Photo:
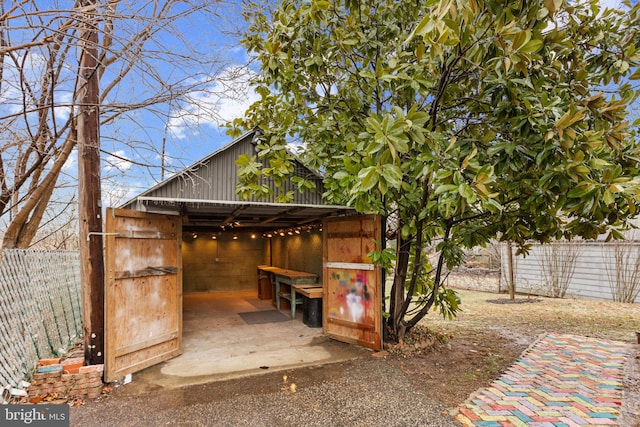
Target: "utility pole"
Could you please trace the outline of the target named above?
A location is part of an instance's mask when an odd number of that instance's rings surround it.
[[[95,0],[82,0],[79,23],[81,27],[78,90],[76,101],[78,106],[77,127],[80,240],[79,244],[81,263],[81,281],[83,304],[84,356],[87,364],[104,364],[104,270],[102,224],[100,165],[99,106],[98,58],[98,24],[96,4]]]
[[[512,245],[511,241],[507,241],[507,246],[508,256],[507,260],[509,273],[508,279],[509,289],[509,294],[510,300],[515,300],[515,276],[513,258],[513,252]]]

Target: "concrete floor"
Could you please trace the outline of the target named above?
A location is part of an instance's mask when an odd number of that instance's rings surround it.
[[[370,354],[370,350],[324,337],[322,328],[310,328],[302,322],[302,309],[297,310],[295,321],[290,319],[290,311],[283,310],[289,320],[282,322],[248,325],[237,313],[274,309],[270,300],[259,300],[256,293],[239,293],[235,294],[205,294],[185,295],[183,299],[183,354],[133,375],[133,382],[144,389],[157,386],[168,388],[180,387],[300,367],[345,361]]]

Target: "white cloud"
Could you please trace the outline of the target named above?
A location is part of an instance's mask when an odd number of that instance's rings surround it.
[[[105,159],[104,158],[105,165],[102,169],[106,172],[108,172],[116,170],[120,172],[124,172],[128,170],[132,167],[132,163],[127,159],[124,150],[119,150],[110,155]]]
[[[171,155],[165,153],[164,158],[164,162],[163,162],[165,166],[169,166],[173,165],[174,161],[174,158],[170,156]],[[158,153],[158,154],[155,155],[155,159],[159,161],[157,163],[159,164],[162,159],[162,155]]]
[[[101,188],[103,206],[110,207],[114,207],[119,206],[135,197],[140,191],[136,190],[142,186],[139,184],[130,183],[125,186],[109,181],[103,181]]]
[[[55,117],[58,120],[62,122],[67,121],[71,113],[71,106],[73,102],[73,94],[70,92],[62,92],[62,94],[59,90],[56,94],[56,101],[55,103],[56,107],[54,111]]]
[[[217,129],[233,119],[243,116],[246,110],[251,104],[260,98],[250,87],[248,82],[254,73],[246,68],[238,66],[232,66],[225,69],[216,80],[215,84],[205,90],[191,94],[192,103],[173,113],[174,117],[168,122],[168,128],[176,138],[183,138],[200,133],[199,128],[206,125]]]
[[[77,148],[74,148],[67,159],[64,165],[63,166],[63,171],[70,172],[68,171],[73,171],[77,170],[78,158]]]

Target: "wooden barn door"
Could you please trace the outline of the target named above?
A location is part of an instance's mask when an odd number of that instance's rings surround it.
[[[323,305],[323,325],[325,334],[335,339],[379,350],[382,345],[382,324],[381,301],[382,296],[381,273],[379,267],[373,265],[367,254],[378,249],[376,242],[382,241],[381,216],[369,215],[326,219],[323,225],[324,253],[323,258],[323,283],[325,294]]]
[[[111,381],[153,365],[182,353],[182,270],[181,247],[181,217],[118,209],[107,209],[106,228],[105,351],[105,381]]]

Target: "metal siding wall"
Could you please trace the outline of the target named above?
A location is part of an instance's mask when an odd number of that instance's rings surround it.
[[[247,144],[244,140],[233,146],[211,159],[210,168],[210,176],[209,176],[211,187],[210,200],[238,200],[233,191],[236,184],[236,170],[235,161],[239,155],[243,154]]]
[[[252,134],[246,138],[219,152],[210,158],[184,171],[160,187],[148,193],[148,197],[158,197],[192,199],[211,200],[226,200],[235,201],[240,200],[235,193],[237,181],[237,169],[235,162],[239,155],[255,153],[251,141]]]
[[[254,133],[249,133],[243,138],[228,146],[222,148],[174,176],[155,188],[147,190],[142,196],[175,199],[183,199],[229,201],[242,201],[236,193],[236,187],[238,182],[237,169],[235,162],[240,155],[246,154],[250,156],[256,156],[255,147],[252,143]],[[286,182],[281,190],[276,190],[273,179],[264,177],[260,179],[259,183],[270,187],[274,194],[268,198],[262,199],[253,198],[252,201],[274,203],[279,191],[294,191],[293,203],[298,204],[324,205],[323,195],[324,191],[322,178],[309,170],[297,161],[292,176],[300,176],[312,181],[316,184],[316,189],[301,194],[291,182]],[[262,165],[267,166],[265,160]]]
[[[236,192],[236,187],[238,182],[236,161],[239,156],[245,154],[252,156],[256,154],[252,142],[252,133],[248,137],[221,151],[205,161],[180,174],[160,187],[146,194],[150,197],[183,198],[187,199],[241,201]],[[271,203],[275,202],[279,191],[295,191],[294,203],[322,205],[323,184],[321,179],[296,162],[293,176],[301,176],[316,182],[316,190],[300,194],[291,182],[286,182],[282,190],[277,190],[272,178],[261,178],[260,183],[268,185],[273,191],[273,195],[265,199],[253,199],[253,201],[267,202]],[[266,160],[262,164],[266,166]]]
[[[576,263],[575,271],[567,290],[566,296],[580,299],[612,301],[612,293],[609,280],[609,274],[605,265],[612,255],[614,243],[608,244],[601,242],[586,242],[584,243],[569,243],[556,245],[580,245],[581,251]],[[540,295],[546,295],[546,289],[542,272],[542,250],[540,245],[534,245],[528,257],[513,257],[514,270],[515,274],[516,291],[525,292]],[[502,246],[502,265],[503,273],[501,279],[501,289],[508,289],[508,270],[506,245]],[[635,302],[640,304],[640,294]],[[615,267],[610,264],[609,268]]]
[[[324,191],[323,187],[323,183],[321,179],[315,175],[311,175],[307,169],[300,165],[296,165],[296,169],[294,173],[296,176],[300,176],[312,181],[316,183],[316,189],[312,191],[308,191],[304,193],[300,193],[296,191],[295,202],[303,204],[315,204],[319,205],[323,204],[323,200],[322,195]],[[292,188],[296,187],[289,183]]]

